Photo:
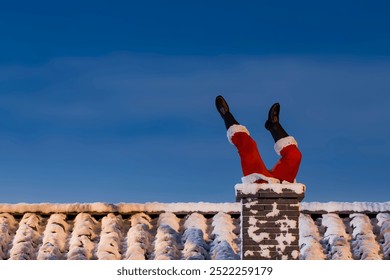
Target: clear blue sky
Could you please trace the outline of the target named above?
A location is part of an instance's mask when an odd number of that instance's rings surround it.
[[[281,102],[281,120],[287,131],[297,139],[304,157],[297,180],[307,185],[306,201],[390,201],[390,195],[390,109],[390,7],[388,1],[64,1],[11,1],[2,4],[0,12],[0,186],[2,203],[31,202],[198,202],[234,202],[234,186],[242,177],[238,156],[234,147],[228,143],[223,122],[214,107],[215,95],[224,95],[237,119],[248,128],[257,141],[264,160],[270,168],[277,159],[272,139],[264,125],[269,106],[276,102]]]

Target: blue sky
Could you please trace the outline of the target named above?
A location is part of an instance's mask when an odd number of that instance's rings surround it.
[[[174,1],[69,1],[62,3],[50,1],[15,1],[1,5],[0,13],[0,186],[2,203],[31,202],[197,202],[234,202],[234,186],[242,177],[237,151],[228,142],[222,120],[214,108],[215,95],[224,95],[237,119],[248,128],[258,144],[264,160],[270,168],[277,159],[271,137],[264,127],[268,109],[274,102],[281,102],[281,119],[287,131],[297,139],[304,157],[297,180],[307,185],[306,201],[389,201],[390,111],[390,35],[390,7],[387,1]]]

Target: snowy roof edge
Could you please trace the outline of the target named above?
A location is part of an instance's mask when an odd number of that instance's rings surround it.
[[[375,213],[382,212],[390,212],[390,201],[386,202],[328,202],[324,203],[320,202],[301,202],[301,211],[312,212],[329,212],[327,213],[336,212],[340,212],[338,213],[347,212],[371,212]]]
[[[184,213],[196,212],[207,213],[215,213],[219,212],[234,213],[240,212],[240,205],[236,203],[209,203],[205,202],[189,203],[160,203],[156,202],[152,203],[121,203],[115,204],[96,202],[98,203],[77,203],[65,204],[47,203],[31,204],[27,203],[9,204],[0,204],[0,213],[10,213],[21,214],[29,212],[37,212],[45,214],[60,213],[79,213],[83,212],[94,213],[115,213],[124,214],[138,212],[159,213],[163,212]]]
[[[26,203],[8,204],[0,203],[0,213],[5,213],[22,214],[30,212],[38,212],[43,214],[62,213],[77,213],[86,212],[99,214],[100,213],[114,213],[125,214],[138,212],[159,213],[163,212],[184,213],[198,212],[203,213],[215,213],[219,212],[232,213],[240,213],[240,203],[215,203],[203,202],[163,203],[154,202],[146,203],[121,203],[115,204],[96,202],[98,203],[75,203],[67,204],[45,203]],[[306,212],[390,212],[390,201],[388,202],[301,202],[301,211]]]

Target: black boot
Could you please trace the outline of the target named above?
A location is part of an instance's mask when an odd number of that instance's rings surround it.
[[[268,119],[265,124],[265,128],[270,131],[271,134],[275,142],[276,142],[281,139],[286,137],[289,136],[285,130],[283,128],[279,122],[280,103],[276,103],[274,104],[273,104],[269,111],[268,118]]]
[[[232,115],[230,111],[227,103],[223,97],[219,95],[220,96],[217,96],[215,101],[216,107],[218,111],[223,119],[225,123],[226,129],[229,129],[229,127],[235,124],[239,124],[235,119],[233,115]]]

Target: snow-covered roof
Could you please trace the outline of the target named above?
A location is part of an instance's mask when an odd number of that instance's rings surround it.
[[[81,204],[0,204],[0,259],[200,259],[240,259],[240,203],[179,203],[111,204],[103,203]],[[390,202],[382,203],[306,203],[301,204],[301,214],[299,220],[301,259],[390,259]]]

